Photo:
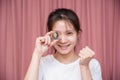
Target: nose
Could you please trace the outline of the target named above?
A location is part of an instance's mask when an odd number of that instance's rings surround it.
[[[63,34],[59,36],[59,42],[64,43],[68,42],[67,41],[67,37]]]

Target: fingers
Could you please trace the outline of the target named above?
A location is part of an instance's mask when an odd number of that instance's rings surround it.
[[[50,47],[58,41],[59,40],[55,40],[51,42]]]
[[[45,36],[45,40],[44,45],[48,45],[49,47],[51,40],[49,36]]]
[[[86,47],[84,48],[80,51],[79,55],[81,59],[92,58],[95,54],[96,53],[89,48],[90,47]]]
[[[42,37],[38,37],[36,40],[36,44],[40,43],[38,44],[40,44],[44,42],[46,40]]]
[[[91,57],[93,57],[95,54],[96,53],[87,46],[86,49],[90,54],[88,55]]]
[[[51,38],[51,34],[52,34],[56,31],[52,31],[48,32],[45,36],[41,37],[38,37],[36,42],[38,43],[38,42],[42,45],[47,46],[51,46],[59,40],[52,40]]]
[[[57,40],[53,40],[52,42],[51,37],[50,35],[55,31],[50,31],[52,32],[48,32],[45,36],[41,37],[38,37],[36,40],[35,49],[38,53],[42,53],[46,52],[49,48],[50,47],[56,42],[57,42]]]
[[[56,31],[51,31],[46,34],[47,36],[51,36],[51,34],[52,34]]]

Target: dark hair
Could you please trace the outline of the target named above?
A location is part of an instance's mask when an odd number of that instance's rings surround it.
[[[48,21],[47,20],[48,31],[51,31],[53,26],[56,21],[61,20],[65,20],[70,22],[73,26],[77,33],[80,31],[82,31],[82,28],[81,30],[80,25],[78,17],[75,12],[70,9],[63,8],[59,8],[55,10],[49,14]]]

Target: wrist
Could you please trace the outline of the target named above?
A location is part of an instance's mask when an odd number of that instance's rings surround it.
[[[89,69],[89,66],[88,65],[84,65],[80,64],[80,67],[85,69]]]
[[[92,80],[92,78],[89,67],[88,65],[80,65],[81,74],[82,80]]]
[[[41,58],[42,57],[42,53],[37,51],[38,50],[34,49],[33,54],[32,56],[38,58],[36,57]]]
[[[85,63],[81,62],[80,63],[79,62],[80,66],[88,67],[89,65],[89,63]]]

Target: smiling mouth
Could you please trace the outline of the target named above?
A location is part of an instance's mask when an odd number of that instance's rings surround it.
[[[57,45],[63,50],[67,49],[70,45],[70,44],[66,45]]]

